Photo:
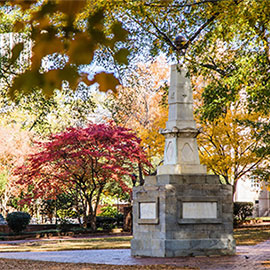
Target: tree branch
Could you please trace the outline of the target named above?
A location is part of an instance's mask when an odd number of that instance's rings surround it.
[[[178,50],[174,43],[165,33],[160,30],[152,19],[147,15],[146,16],[147,18],[152,24],[159,34],[163,37],[164,41],[166,41],[173,49],[173,50],[177,51]]]
[[[203,0],[205,1],[195,2],[190,4],[174,5],[170,5],[170,7],[181,8],[186,7],[190,7],[203,4],[208,3],[215,3],[223,1],[227,1],[225,0]],[[152,3],[145,3],[145,6],[160,7],[164,7],[164,4]],[[235,3],[236,0],[234,0]]]

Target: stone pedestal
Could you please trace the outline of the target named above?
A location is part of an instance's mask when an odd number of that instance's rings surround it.
[[[232,195],[232,187],[228,185],[221,185],[217,176],[209,175],[191,175],[163,175],[147,177],[144,186],[134,188],[133,193],[133,238],[131,242],[131,256],[167,257],[190,256],[207,255],[231,255],[235,253],[235,244],[233,236]]]

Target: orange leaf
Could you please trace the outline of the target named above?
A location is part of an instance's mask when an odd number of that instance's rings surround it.
[[[57,3],[57,9],[62,12],[69,15],[76,15],[86,4],[86,0],[72,0],[68,1],[58,0]]]
[[[93,83],[97,82],[99,85],[99,90],[103,92],[106,92],[111,89],[112,91],[116,92],[116,86],[120,84],[118,79],[113,76],[115,75],[108,73],[103,72],[96,74],[94,80],[91,81],[91,83]]]
[[[82,64],[88,64],[92,61],[94,53],[95,48],[96,50],[96,45],[86,33],[80,33],[75,36],[74,40],[71,41],[70,46],[67,53],[70,58],[71,62],[79,65]]]
[[[59,38],[55,36],[51,37],[50,35],[46,34],[41,34],[36,40],[36,42],[32,49],[33,53],[32,59],[32,68],[35,69],[39,69],[41,62],[41,61],[43,57],[56,52],[61,52],[63,49],[63,44],[60,38]]]
[[[20,21],[16,21],[13,27],[13,31],[15,32],[19,32],[20,30],[24,29],[24,25],[25,27],[24,23],[23,23]]]

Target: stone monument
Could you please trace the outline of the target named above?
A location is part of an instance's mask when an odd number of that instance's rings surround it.
[[[164,164],[158,167],[156,176],[146,176],[145,185],[133,188],[133,238],[131,242],[131,256],[167,257],[209,255],[231,255],[235,253],[235,242],[233,238],[233,217],[232,186],[220,184],[218,176],[206,174],[206,168],[200,164],[197,142],[196,138],[198,134],[193,116],[193,102],[191,84],[185,69],[179,71],[176,65],[172,65],[168,100],[169,106],[169,114],[165,129],[160,132],[165,136]]]

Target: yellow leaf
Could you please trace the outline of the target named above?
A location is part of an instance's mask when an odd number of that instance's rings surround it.
[[[88,74],[86,73],[81,73],[80,80],[80,81],[85,83],[87,85],[91,85],[92,84],[90,80],[88,78]]]
[[[40,18],[38,22],[39,24],[38,28],[39,27],[41,29],[47,28],[50,24],[50,20],[48,16],[43,16],[45,17]]]
[[[103,28],[103,26],[104,14],[102,9],[101,9],[97,11],[88,17],[88,20],[89,28]]]
[[[48,2],[42,5],[41,9],[36,12],[33,12],[31,15],[31,20],[32,22],[36,20],[38,21],[42,19],[44,17],[49,14],[51,14],[55,11],[56,7],[56,5],[54,1],[48,1]]]
[[[60,80],[58,75],[59,71],[57,70],[51,70],[41,75],[43,80],[43,85],[41,85],[44,94],[48,97],[52,96],[52,93],[53,95],[55,89],[61,89],[62,81],[63,80]]]
[[[30,8],[31,5],[37,2],[37,0],[15,0],[11,1],[4,1],[2,2],[7,2],[12,5],[17,5],[21,6],[22,9],[25,10],[29,8]]]
[[[80,76],[76,67],[74,66],[67,65],[62,69],[58,70],[57,80],[60,80],[61,82],[64,80],[68,81],[71,89],[75,89],[76,88],[79,81]]]

